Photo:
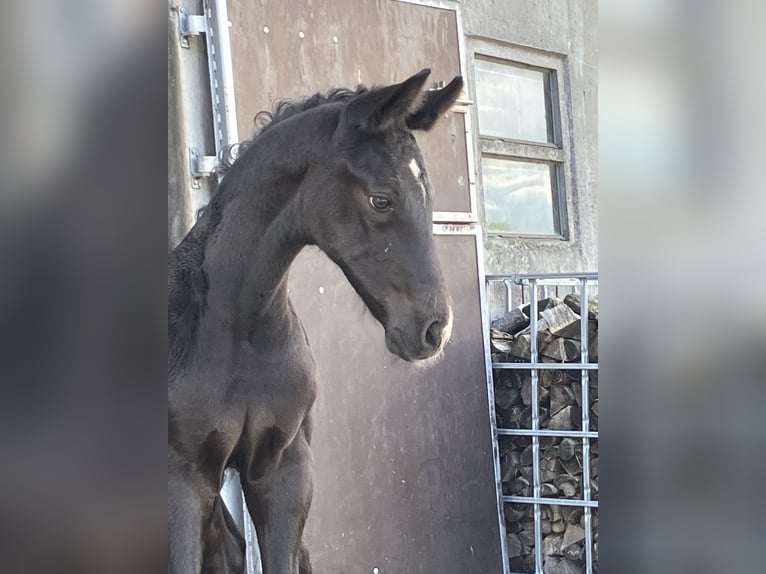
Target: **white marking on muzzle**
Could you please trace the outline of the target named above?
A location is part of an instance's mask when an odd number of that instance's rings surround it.
[[[453,321],[454,317],[452,308],[451,306],[447,308],[449,312],[447,322],[443,329],[440,347],[440,353],[449,341],[451,337],[453,328]]]

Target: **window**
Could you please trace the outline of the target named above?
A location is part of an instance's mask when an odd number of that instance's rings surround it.
[[[476,93],[481,145],[481,166],[487,231],[492,234],[520,236],[566,237],[566,226],[562,182],[564,156],[561,144],[559,119],[557,113],[556,71],[477,56],[475,61]]]

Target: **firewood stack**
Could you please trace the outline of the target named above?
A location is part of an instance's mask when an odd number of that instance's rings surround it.
[[[543,571],[547,574],[572,574],[584,572],[585,554],[584,511],[582,507],[542,505]],[[568,363],[581,361],[581,332],[580,297],[570,293],[562,299],[550,298],[538,300],[538,361],[545,363]],[[546,498],[583,499],[583,446],[581,438],[539,437],[541,496]],[[541,429],[582,430],[582,382],[580,370],[553,369],[539,371],[539,420]],[[524,369],[495,369],[493,373],[497,425],[499,429],[532,429],[531,371]],[[531,361],[530,305],[515,308],[491,324],[492,362],[523,363]],[[499,436],[499,444],[503,495],[533,497],[532,436]],[[532,504],[505,504],[507,543],[511,571],[516,572],[534,572],[534,517]],[[588,301],[588,351],[590,363],[598,363],[598,304],[595,299]],[[598,372],[588,370],[590,431],[598,431]],[[590,474],[591,500],[598,500],[598,440],[590,439]],[[597,509],[591,509],[591,521],[594,534],[593,571],[597,573]]]

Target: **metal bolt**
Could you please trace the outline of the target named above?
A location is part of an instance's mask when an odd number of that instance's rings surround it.
[[[271,31],[270,30],[268,26],[264,26],[263,28],[263,32],[267,34]]]
[[[340,41],[339,40],[337,36],[333,36],[332,38],[332,42],[335,44],[336,44]]]
[[[299,38],[303,39],[305,36],[304,32],[300,30],[298,34]]]

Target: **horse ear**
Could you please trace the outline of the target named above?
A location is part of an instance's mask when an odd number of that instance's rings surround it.
[[[426,80],[430,73],[430,69],[426,68],[401,83],[371,90],[351,100],[346,107],[346,117],[349,122],[372,132],[384,131],[400,119],[406,117],[419,98]]]
[[[406,124],[412,130],[420,130],[427,131],[431,129],[442,114],[451,108],[461,92],[463,87],[463,80],[461,76],[456,76],[448,85],[441,89],[427,92],[425,99],[419,109],[407,117]]]

